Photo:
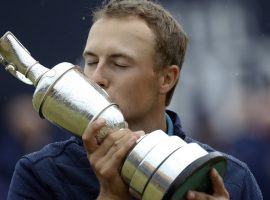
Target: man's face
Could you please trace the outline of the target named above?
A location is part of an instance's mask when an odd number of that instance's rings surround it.
[[[155,37],[151,30],[143,20],[133,17],[126,18],[102,18],[95,22],[90,31],[84,52],[85,64],[84,73],[91,79],[105,89],[113,101],[118,104],[125,118],[128,123],[138,123],[138,120],[146,120],[153,115],[160,109],[159,92],[159,78],[158,74],[154,69],[154,55]]]

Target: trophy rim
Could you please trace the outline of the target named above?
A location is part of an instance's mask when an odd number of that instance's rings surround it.
[[[174,197],[174,196],[179,189],[190,177],[191,179],[193,175],[198,174],[199,171],[209,168],[208,171],[212,170],[210,169],[215,168],[223,179],[225,175],[227,167],[227,161],[226,159],[221,153],[217,152],[210,152],[204,156],[194,161],[183,170],[176,178],[172,183],[169,188],[165,193],[162,199],[170,199],[179,198],[178,196]],[[206,192],[211,192],[211,186],[210,188],[211,183],[210,178],[209,176],[204,176],[205,179],[209,179],[206,181],[206,185],[203,186],[206,187]],[[197,189],[188,187],[188,189],[184,189],[184,191],[182,191],[182,194],[186,194],[188,190],[193,189]],[[216,164],[221,164],[221,168],[217,168]]]

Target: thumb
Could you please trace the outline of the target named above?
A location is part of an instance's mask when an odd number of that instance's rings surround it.
[[[224,179],[220,176],[215,168],[213,168],[210,173],[210,176],[212,184],[214,194],[212,195],[217,196],[229,197],[229,195],[225,187],[223,180]]]

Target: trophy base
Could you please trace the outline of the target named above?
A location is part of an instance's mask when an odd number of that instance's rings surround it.
[[[209,174],[212,168],[216,169],[221,177],[224,177],[226,170],[226,166],[227,166],[225,158],[221,154],[217,152],[212,152],[200,158],[193,162],[181,172],[178,176],[170,186],[170,187],[163,197],[164,200],[167,199],[177,200],[184,199],[186,194],[189,190],[202,191],[211,194],[212,192],[212,186]]]

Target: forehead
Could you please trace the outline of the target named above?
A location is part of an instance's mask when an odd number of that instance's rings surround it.
[[[114,18],[104,17],[96,21],[91,28],[89,34],[87,45],[89,48],[94,47],[102,46],[107,48],[114,47],[114,48],[118,46],[122,48],[126,48],[131,47],[135,49],[140,50],[146,49],[154,51],[155,43],[155,36],[153,32],[147,25],[145,21],[137,17],[131,16],[126,17]]]

